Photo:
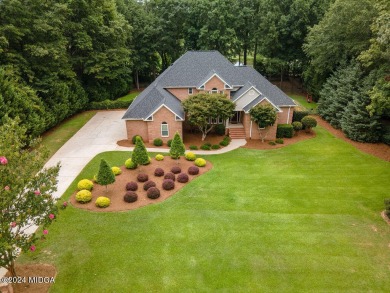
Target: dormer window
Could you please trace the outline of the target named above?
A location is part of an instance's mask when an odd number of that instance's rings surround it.
[[[204,89],[205,87],[203,84],[200,88],[200,89]]]
[[[193,88],[188,88],[188,93],[189,95],[193,94]]]
[[[150,116],[145,120],[148,121],[153,121],[153,115],[151,116]]]
[[[230,89],[230,86],[228,84],[224,84],[224,88],[226,89]]]

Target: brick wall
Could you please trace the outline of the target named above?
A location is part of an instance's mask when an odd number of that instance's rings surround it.
[[[147,122],[138,120],[126,120],[127,137],[130,141],[134,135],[140,135],[143,139],[145,141],[149,141],[148,130]]]
[[[183,135],[182,130],[182,121],[175,121],[175,115],[169,110],[163,106],[160,110],[153,115],[153,121],[147,122],[148,126],[148,138],[149,142],[153,142],[154,138],[160,138],[166,143],[169,139],[173,139],[174,136],[177,130],[181,136]],[[161,137],[161,126],[162,122],[166,122],[168,125],[169,133],[169,137]]]

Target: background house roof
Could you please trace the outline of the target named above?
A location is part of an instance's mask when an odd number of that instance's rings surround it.
[[[246,91],[249,86],[253,86],[271,101],[275,106],[295,106],[294,101],[278,88],[272,84],[259,73],[251,67],[243,66],[235,66],[218,51],[189,51],[178,59],[168,68],[150,85],[135,99],[126,112],[122,119],[146,119],[157,109],[164,104],[172,110],[179,117],[184,118],[184,111],[179,100],[164,88],[187,87],[196,87],[205,82],[211,75],[216,74],[231,86],[243,87],[235,93],[231,92],[235,99],[239,99],[239,96]]]

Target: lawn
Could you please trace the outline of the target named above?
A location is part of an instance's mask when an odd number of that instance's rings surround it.
[[[124,96],[117,99],[119,101],[126,101],[131,102],[139,95],[141,91],[138,91],[136,90]]]
[[[214,166],[211,171],[188,184],[176,194],[164,202],[128,212],[112,213],[95,213],[68,207],[50,228],[47,240],[38,244],[37,252],[21,255],[19,262],[52,262],[59,271],[51,292],[212,292],[216,291],[243,292],[387,292],[390,284],[389,263],[390,226],[380,218],[384,198],[389,196],[390,163],[362,153],[342,140],[337,139],[321,128],[316,128],[318,137],[279,149],[265,151],[241,149],[221,155],[207,156]],[[68,198],[79,179],[93,176],[97,170],[100,158],[105,157],[110,164],[120,165],[129,156],[129,152],[111,152],[101,154],[89,163],[63,197]]]
[[[306,98],[305,96],[294,94],[288,94],[291,98],[301,106],[307,109],[308,110],[315,110],[317,107],[317,103],[313,102],[315,101],[309,103]]]

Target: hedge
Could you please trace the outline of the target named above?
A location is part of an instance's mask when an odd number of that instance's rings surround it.
[[[127,101],[109,100],[103,100],[105,101],[93,102],[86,105],[87,110],[95,110],[114,109],[126,109],[130,106],[131,102]]]
[[[292,138],[294,133],[293,126],[289,124],[278,124],[277,126],[277,130],[276,137],[279,138]]]
[[[300,122],[305,116],[309,115],[309,111],[294,111],[293,114],[292,122],[298,121]]]

